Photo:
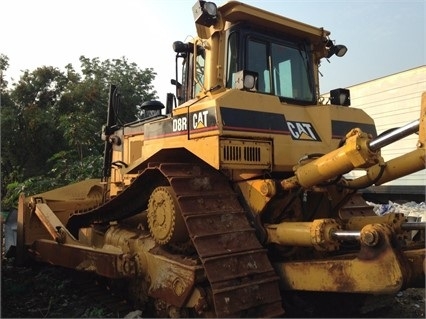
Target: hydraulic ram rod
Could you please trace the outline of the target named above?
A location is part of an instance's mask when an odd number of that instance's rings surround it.
[[[412,134],[418,132],[419,128],[420,121],[416,120],[401,127],[393,130],[389,132],[375,138],[371,140],[368,144],[369,149],[374,152],[394,142]]]
[[[331,238],[338,240],[346,241],[347,240],[359,240],[361,236],[361,231],[345,230],[336,230],[334,228],[331,232]],[[401,229],[404,230],[425,230],[426,232],[426,222],[406,222],[401,224]]]

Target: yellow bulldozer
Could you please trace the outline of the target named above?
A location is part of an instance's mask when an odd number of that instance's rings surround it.
[[[319,68],[321,60],[344,56],[347,48],[331,39],[329,31],[300,22],[235,1],[230,1],[219,7],[212,2],[197,1],[192,8],[197,34],[191,41],[173,43],[176,61],[175,93],[168,93],[165,105],[158,101],[144,101],[142,118],[122,125],[116,118],[120,108],[119,88],[111,83],[107,112],[107,121],[102,130],[102,140],[105,145],[102,178],[87,180],[28,197],[22,194],[18,203],[16,259],[21,263],[31,259],[127,282],[131,298],[142,307],[153,303],[158,317],[273,317],[292,316],[325,294],[331,300],[342,296],[351,301],[357,296],[391,295],[410,287],[425,287],[425,222],[410,222],[404,214],[394,212],[379,217],[366,203],[359,191],[425,169],[426,119],[426,94],[423,95],[419,118],[392,131],[377,134],[373,119],[362,110],[350,107],[350,90],[339,88],[331,91],[327,99],[319,94]],[[381,156],[380,149],[410,134],[418,134],[418,142],[413,151],[386,162]],[[360,177],[349,179],[347,174],[354,170],[366,172]]]

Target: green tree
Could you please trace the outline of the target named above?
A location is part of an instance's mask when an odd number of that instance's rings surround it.
[[[152,82],[157,74],[150,68],[142,70],[134,63],[129,63],[126,58],[101,61],[97,58],[91,59],[80,56],[81,74],[76,71],[71,64],[65,65],[65,72],[56,68],[44,66],[32,71],[25,71],[18,82],[9,89],[2,83],[2,92],[11,98],[9,104],[1,107],[2,159],[2,190],[7,189],[7,194],[2,194],[2,204],[14,202],[11,198],[24,189],[27,195],[47,190],[47,186],[60,186],[84,179],[100,177],[102,167],[103,143],[100,137],[102,126],[106,121],[109,85],[114,84],[118,87],[121,94],[121,107],[118,115],[122,122],[134,121],[138,116],[138,106],[144,101],[156,98],[156,93],[153,89]],[[7,69],[7,57],[0,56],[0,67]]]
[[[43,66],[31,72],[25,71],[18,83],[14,84],[10,94],[12,104],[7,107],[2,107],[2,158],[17,169],[18,174],[23,176],[24,178],[43,174],[49,168],[46,164],[49,158],[63,147],[63,134],[56,129],[57,111],[55,106],[65,87],[65,75],[56,68]]]
[[[5,79],[6,74],[9,66],[9,61],[8,57],[3,54],[0,54],[0,119],[1,120],[0,127],[1,129],[0,136],[4,138],[4,132],[10,128],[3,125],[4,120],[5,116],[7,118],[16,116],[11,107],[13,104],[10,98],[10,95],[7,89],[8,83]],[[11,163],[6,160],[1,155],[1,198],[7,193],[6,186],[9,182],[14,180],[13,173],[14,169]],[[1,152],[3,156],[3,153],[5,141],[1,140]],[[9,180],[10,177],[13,180]]]
[[[5,80],[4,76],[9,66],[9,59],[6,55],[2,54],[0,54],[0,92],[2,96],[5,92],[5,90],[7,87],[8,82]]]
[[[97,58],[91,59],[81,56],[80,59],[82,72],[85,77],[83,83],[86,90],[90,88],[90,94],[88,96],[92,98],[92,104],[97,97],[95,93],[101,92],[103,102],[102,107],[97,109],[102,114],[95,114],[97,118],[101,118],[106,121],[106,105],[109,89],[109,84],[115,84],[119,89],[121,96],[121,109],[118,115],[122,123],[130,122],[137,119],[138,115],[138,111],[137,106],[141,104],[145,101],[156,99],[156,92],[153,88],[152,82],[155,78],[156,74],[151,67],[141,70],[136,63],[129,63],[126,58],[101,61]]]

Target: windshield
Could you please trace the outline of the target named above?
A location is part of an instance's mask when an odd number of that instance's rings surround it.
[[[281,38],[268,36],[257,33],[254,35],[244,32],[239,36],[240,32],[232,32],[228,38],[228,57],[227,61],[228,65],[227,83],[229,88],[233,80],[233,73],[239,70],[244,69],[258,73],[257,91],[278,96],[284,100],[306,104],[310,103],[314,101],[314,90],[312,78],[313,74],[309,62],[309,56],[306,51],[306,45],[299,40],[293,42],[288,40],[284,41]],[[236,38],[240,38],[244,44],[240,45]]]
[[[248,39],[247,62],[247,70],[258,72],[258,91],[266,93],[271,93],[285,98],[308,101],[312,101],[313,94],[309,79],[310,75],[307,66],[307,59],[305,51],[291,46],[270,42],[260,41],[256,39]]]

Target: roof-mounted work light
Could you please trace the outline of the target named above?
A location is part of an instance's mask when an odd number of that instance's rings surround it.
[[[340,89],[335,89],[330,91],[330,103],[334,105],[349,106],[350,106],[350,92],[348,89],[338,88]]]
[[[328,51],[328,53],[326,56],[327,59],[334,55],[339,56],[337,57],[342,57],[346,54],[347,50],[348,50],[346,46],[342,45],[335,45],[332,40],[328,40],[325,45]]]
[[[195,4],[192,9],[193,11],[194,19],[196,24],[198,24],[209,27],[217,22],[217,8],[216,4],[212,2],[202,1],[198,0]]]

